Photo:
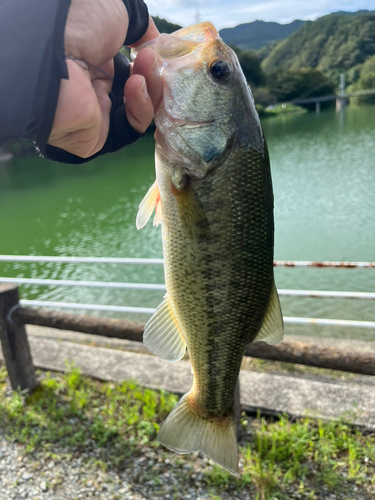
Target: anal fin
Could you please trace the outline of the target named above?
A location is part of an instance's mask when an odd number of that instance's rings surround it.
[[[173,313],[167,295],[164,300],[157,309],[153,316],[148,322],[145,327],[143,339],[144,343],[149,350],[163,359],[173,362],[180,360],[184,356],[186,349],[186,343],[179,325]]]
[[[253,341],[263,341],[269,344],[277,344],[282,342],[284,334],[284,326],[281,308],[278,293],[274,282],[273,284],[270,300],[267,311],[264,318],[263,323],[259,332],[256,337]]]

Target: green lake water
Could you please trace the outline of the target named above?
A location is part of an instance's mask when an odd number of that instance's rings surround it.
[[[275,258],[281,260],[334,260],[375,261],[375,107],[349,107],[343,112],[325,111],[318,115],[313,113],[265,119],[263,125],[270,152],[275,198]],[[161,230],[150,223],[139,232],[134,228],[138,205],[154,180],[153,139],[151,133],[147,138],[124,150],[81,166],[58,165],[36,156],[17,158],[0,164],[0,254],[114,257],[162,257]],[[164,283],[162,266],[89,265],[0,263],[0,276],[151,283]],[[278,288],[297,289],[357,291],[375,292],[375,270],[311,269],[275,269]],[[156,307],[162,299],[162,292],[82,288],[21,286],[22,298],[71,302]],[[323,299],[282,298],[283,315],[375,321],[375,301]],[[288,326],[287,333],[371,339],[375,341],[375,331],[332,327]],[[148,316],[117,314],[113,316],[145,321]]]

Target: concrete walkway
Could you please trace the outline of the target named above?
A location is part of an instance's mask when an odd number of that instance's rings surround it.
[[[149,352],[145,346],[141,343],[114,338],[103,337],[89,334],[31,325],[27,325],[27,331],[29,335],[39,337],[61,340],[114,348],[147,353]],[[317,345],[321,347],[332,347],[346,350],[375,353],[375,342],[361,340],[330,338],[292,335],[285,335],[284,341],[291,342],[295,341]]]
[[[68,362],[80,368],[83,374],[99,379],[118,381],[126,379],[134,379],[144,386],[156,389],[162,388],[182,395],[191,389],[193,379],[189,361],[182,361],[172,364],[143,352],[148,352],[141,344],[132,342],[48,329],[32,327],[27,327],[35,367],[57,371],[66,371]],[[325,418],[332,418],[355,412],[354,422],[375,431],[375,377],[364,377],[369,383],[344,383],[340,380],[330,382],[306,379],[301,377],[256,372],[243,370],[240,375],[241,391],[241,404],[246,410],[253,411],[260,409],[267,414],[286,413],[291,416],[298,417],[311,414]],[[96,347],[101,342],[110,344],[112,348]],[[79,340],[94,343],[95,346],[79,344]],[[364,343],[369,348],[374,349],[373,343]]]

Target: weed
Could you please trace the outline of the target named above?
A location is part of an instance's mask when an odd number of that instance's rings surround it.
[[[0,425],[4,428],[9,440],[26,444],[26,453],[40,448],[55,461],[68,460],[71,454],[100,450],[100,454],[90,459],[88,466],[103,469],[123,468],[132,454],[141,455],[144,445],[157,451],[159,446],[155,439],[160,425],[178,401],[177,397],[165,391],[155,391],[141,387],[131,380],[119,383],[99,382],[83,376],[72,366],[65,375],[44,373],[39,387],[28,397],[20,393],[11,393],[7,387],[5,368],[0,368]],[[305,500],[319,500],[333,493],[343,492],[343,498],[375,498],[375,435],[364,435],[350,425],[349,415],[335,421],[323,421],[311,416],[291,422],[285,415],[276,421],[267,421],[259,416],[250,422],[246,446],[240,447],[241,463],[241,472],[236,478],[217,465],[205,467],[198,461],[195,467],[203,467],[202,481],[209,489],[212,500],[221,500],[221,495],[245,490],[256,500],[290,500],[292,491]],[[183,457],[165,452],[159,452],[159,460],[168,460],[169,465],[183,482],[193,481],[194,467],[186,467],[194,460],[191,455]],[[142,469],[143,477],[158,487],[161,483],[151,466]],[[66,456],[57,456],[52,453],[53,443],[58,443],[66,449]]]
[[[310,417],[291,422],[285,416],[276,422],[269,422],[259,417],[252,422],[252,432],[250,442],[240,450],[242,455],[243,471],[239,479],[235,480],[230,474],[213,468],[206,473],[211,487],[216,487],[218,491],[231,484],[239,488],[249,485],[256,487],[256,500],[270,500],[274,498],[288,498],[288,488],[298,489],[303,498],[316,499],[316,490],[324,489],[331,492],[339,491],[351,484],[355,486],[364,485],[366,490],[375,493],[373,481],[374,467],[372,460],[375,449],[375,436],[364,436],[342,420],[324,422]],[[367,464],[372,463],[371,472]]]
[[[52,377],[48,372],[37,389],[26,399],[19,393],[15,393],[10,396],[1,398],[0,409],[0,420],[8,429],[9,439],[26,444],[29,453],[37,446],[47,448],[49,444],[59,442],[60,445],[80,449],[91,449],[95,446],[105,448],[111,462],[117,464],[128,457],[138,444],[146,444],[155,438],[160,423],[168,414],[177,402],[177,397],[164,391],[160,392],[142,388],[132,381],[119,384],[102,383],[82,377],[79,370],[72,368],[70,372]],[[5,393],[5,369],[0,369],[0,395]],[[123,450],[117,454],[118,449]]]

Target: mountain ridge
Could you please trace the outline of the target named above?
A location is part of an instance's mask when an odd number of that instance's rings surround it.
[[[301,29],[304,25],[313,23],[323,18],[330,16],[341,16],[346,18],[375,13],[375,10],[363,9],[356,11],[337,11],[321,16],[313,21],[296,19],[289,23],[284,24],[271,21],[271,22],[259,20],[246,23],[242,23],[236,26],[220,29],[219,34],[225,43],[236,46],[242,50],[258,50],[266,47],[271,44],[274,45],[284,40],[297,31]]]
[[[248,23],[243,23],[231,28],[223,28],[219,33],[224,42],[230,45],[234,45],[243,50],[256,50],[273,42],[284,39],[302,26],[307,21],[298,20],[298,19],[286,24],[282,24],[275,22],[269,22],[258,20]]]

